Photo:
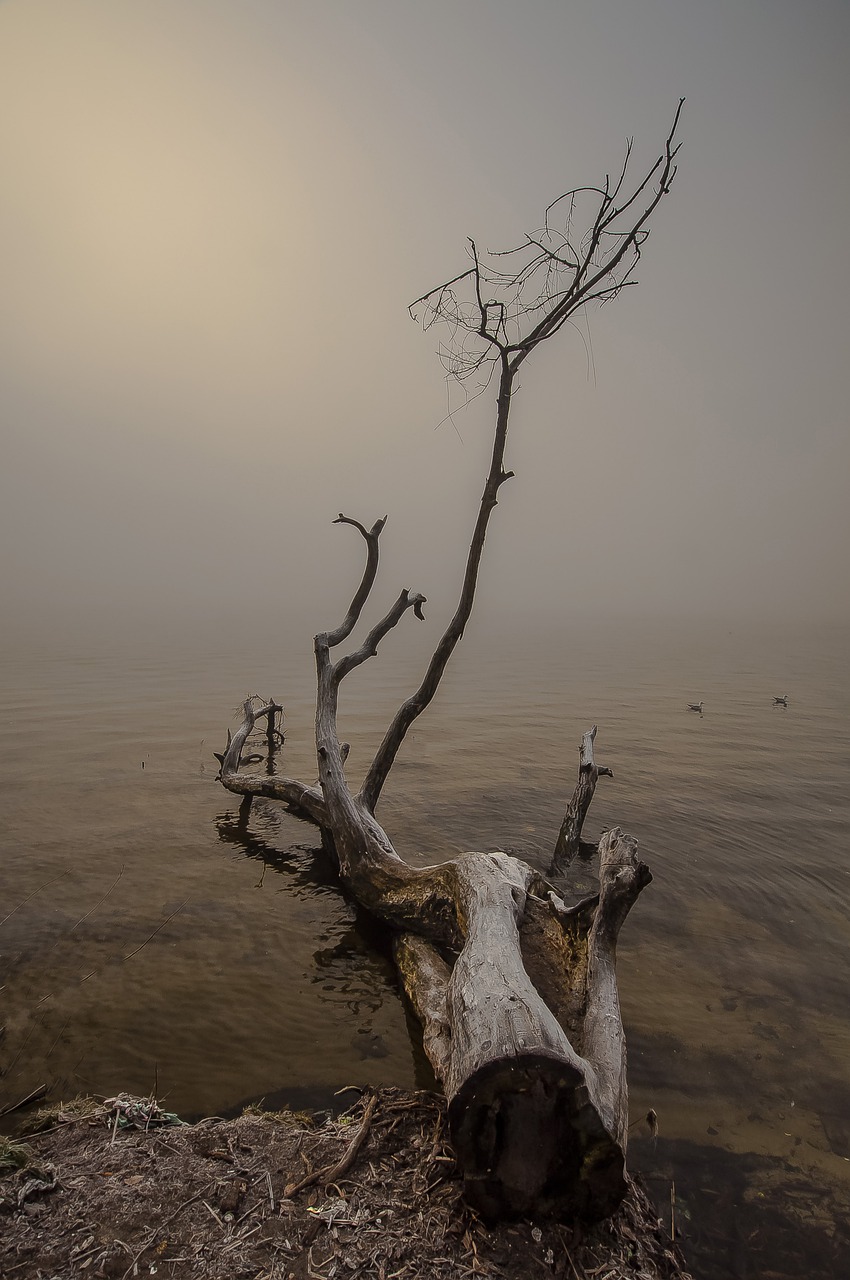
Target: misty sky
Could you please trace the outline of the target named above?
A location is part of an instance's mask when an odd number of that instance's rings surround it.
[[[491,527],[479,606],[497,624],[500,608],[537,614],[845,619],[850,611],[848,174],[850,7],[841,0],[428,0],[0,0],[0,317],[2,593],[11,638],[233,627],[244,610],[276,611],[308,632],[334,623],[360,569],[360,540],[330,523],[340,509],[368,523],[387,512],[381,601],[407,586],[425,593],[439,616],[451,609],[488,457],[492,394],[461,410],[463,395],[447,387],[434,344],[406,315],[410,300],[466,266],[465,237],[498,249],[538,226],[544,206],[561,191],[617,170],[628,135],[640,168],[657,155],[680,96],[686,97],[678,178],[656,217],[634,288],[526,362],[507,457],[518,478],[505,487]]]

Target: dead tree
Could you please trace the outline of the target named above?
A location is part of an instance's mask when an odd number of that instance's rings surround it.
[[[243,720],[220,758],[222,785],[240,795],[281,801],[291,813],[319,827],[348,893],[394,931],[395,956],[404,988],[422,1024],[425,1050],[447,1094],[452,1137],[471,1201],[486,1215],[556,1212],[595,1219],[612,1212],[623,1196],[627,1119],[626,1055],[615,974],[615,949],[620,926],[651,874],[637,856],[637,841],[616,828],[607,832],[596,847],[581,844],[582,825],[600,772],[593,760],[594,728],[583,737],[577,789],[567,810],[548,875],[559,876],[577,853],[599,850],[599,893],[569,908],[542,872],[502,852],[472,852],[420,870],[403,862],[375,815],[383,787],[410,727],[430,703],[470,617],[488,523],[502,486],[512,475],[504,461],[513,391],[518,372],[538,345],[554,337],[583,306],[607,302],[631,283],[655,211],[674,179],[680,103],[660,157],[640,180],[629,185],[630,143],[618,179],[567,192],[547,208],[542,228],[506,252],[484,255],[469,241],[470,267],[412,305],[427,326],[442,321],[452,332],[442,357],[455,378],[498,381],[492,457],[471,539],[457,609],[438,642],[419,686],[398,708],[359,787],[344,776],[348,746],[340,740],[336,718],[341,682],[370,658],[409,610],[421,619],[425,597],[405,589],[356,649],[341,650],[359,622],[376,579],[384,517],[369,527],[340,513],[337,522],[355,529],[366,543],[363,578],[340,625],[314,636],[318,696],[314,729],[320,781],[314,786],[269,771],[260,777],[240,769],[242,751],[258,717],[266,716],[270,741],[277,708],[246,699]]]

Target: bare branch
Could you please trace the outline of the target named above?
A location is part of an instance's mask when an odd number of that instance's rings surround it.
[[[633,146],[634,140],[632,137],[627,140],[623,163],[622,165],[619,179],[611,195],[612,203],[616,201],[626,176]]]
[[[262,797],[282,801],[294,815],[320,826],[326,825],[327,815],[325,803],[321,792],[317,787],[309,786],[294,779],[270,775],[259,777],[239,773],[242,750],[258,719],[266,715],[272,724],[275,716],[282,708],[273,701],[254,709],[253,698],[247,698],[243,705],[243,720],[234,734],[228,729],[226,750],[223,754],[215,753],[221,765],[219,779],[228,791],[247,797]]]
[[[335,647],[349,636],[355,627],[373,586],[377,572],[379,556],[378,539],[388,517],[377,520],[370,530],[354,519],[348,518],[341,513],[333,523],[347,524],[357,528],[367,543],[367,559],[360,585],[349,607],[348,613],[339,627],[325,635],[324,642],[329,648]]]
[[[411,594],[407,589],[403,589],[396,601],[386,615],[370,632],[359,649],[339,660],[334,667],[334,676],[338,684],[352,670],[376,654],[379,643],[390,630],[395,627],[409,608],[413,608],[415,616],[420,620],[424,620],[423,605],[426,601],[426,597],[418,593]]]
[[[320,789],[295,779],[275,775],[257,776],[241,774],[221,775],[220,782],[232,793],[250,798],[264,798],[281,802],[293,816],[323,828],[329,827],[327,808]]]
[[[398,751],[411,725],[433,699],[449,659],[465,628],[471,614],[483,547],[490,516],[497,503],[498,489],[514,474],[503,469],[513,378],[513,373],[504,351],[502,351],[500,384],[497,402],[497,419],[491,463],[469,549],[459,602],[455,614],[437,645],[418,690],[402,704],[392,721],[365,778],[358,798],[369,812],[373,812]]]
[[[448,281],[424,294],[409,305],[408,310],[412,317],[416,307],[424,303],[429,303],[435,294],[441,294],[454,285],[474,274],[475,268],[471,268]]]
[[[526,235],[522,244],[483,256],[472,239],[469,243],[474,266],[416,300],[425,307],[424,327],[439,321],[449,327],[452,343],[440,353],[447,371],[459,381],[475,377],[484,365],[491,366],[505,350],[511,353],[514,373],[538,344],[557,333],[580,307],[611,299],[629,282],[647,232],[647,223],[675,176],[676,134],[684,100],[680,100],[662,153],[628,192],[624,192],[634,145],[628,140],[623,162],[614,185],[607,177],[603,186],[577,187],[561,195],[545,209],[543,230]],[[579,237],[579,250],[573,243],[572,226],[578,205],[590,199],[594,203],[585,234]],[[558,228],[554,215],[566,202],[567,210],[564,227]],[[505,270],[507,258],[517,259],[516,270]],[[465,300],[464,287],[471,282],[471,297]]]
[[[473,240],[469,241],[474,267],[422,297],[433,317],[449,324],[455,336],[447,367],[458,378],[467,377],[488,362],[488,353],[465,345],[470,336],[499,351],[490,358],[501,365],[497,418],[491,467],[482,497],[456,613],[437,646],[420,687],[396,713],[361,788],[359,799],[373,812],[392,763],[409,728],[433,698],[451,653],[463,632],[471,612],[485,534],[499,487],[508,476],[503,467],[513,380],[522,363],[536,346],[558,332],[579,307],[614,296],[625,286],[645,235],[647,220],[669,188],[675,172],[673,140],[681,111],[680,101],[664,151],[622,207],[627,208],[661,167],[657,190],[632,225],[624,231],[611,230],[612,197],[608,180],[603,188],[584,188],[600,198],[584,247],[575,267],[538,237],[527,237],[534,266],[523,265],[512,275],[484,264]],[[490,309],[499,306],[497,330],[507,337],[506,318],[510,313],[518,333],[512,341],[504,342],[489,330]],[[472,278],[474,301],[463,305],[452,286]],[[520,329],[522,319],[544,312],[525,334]],[[487,302],[482,288],[485,284],[503,295]],[[573,275],[563,289],[558,282],[567,270]],[[545,211],[546,230],[549,234],[549,217],[558,200]],[[569,195],[571,219],[577,189]],[[622,175],[614,189],[618,194],[624,184]],[[543,281],[534,284],[539,271],[544,271]],[[624,273],[616,274],[625,261]]]
[[[225,754],[214,753],[221,766],[221,775],[234,774],[238,771],[241,761],[241,753],[247,739],[253,730],[256,720],[264,716],[269,717],[272,728],[276,714],[284,709],[272,700],[256,709],[253,704],[254,700],[253,696],[246,699],[243,705],[243,721],[234,735],[228,730]]]

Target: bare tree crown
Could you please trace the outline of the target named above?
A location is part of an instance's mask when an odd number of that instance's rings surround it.
[[[547,207],[541,227],[525,235],[521,243],[502,251],[481,252],[473,239],[467,241],[471,267],[417,299],[409,310],[427,329],[439,322],[449,329],[449,339],[439,347],[446,372],[463,381],[484,370],[487,381],[501,354],[514,372],[536,346],[559,331],[580,308],[594,301],[603,304],[636,281],[633,276],[649,233],[649,219],[675,178],[678,148],[675,139],[684,99],[679,102],[663,151],[646,174],[634,184],[628,182],[633,143],[629,139],[619,176],[613,181],[608,175],[601,187],[580,187],[564,192]]]

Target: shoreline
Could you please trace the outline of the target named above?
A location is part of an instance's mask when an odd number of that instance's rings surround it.
[[[612,1219],[591,1227],[524,1220],[488,1226],[462,1201],[461,1180],[446,1137],[444,1100],[435,1094],[384,1089],[367,1092],[337,1118],[250,1108],[234,1119],[207,1118],[191,1126],[161,1110],[153,1099],[82,1100],[38,1113],[39,1131],[24,1137],[26,1163],[0,1174],[0,1275],[18,1280],[59,1279],[86,1274],[116,1280],[147,1275],[196,1277],[200,1280],[308,1280],[350,1276],[385,1280],[497,1278],[508,1280],[581,1280],[601,1267],[611,1280],[640,1275],[648,1280],[691,1280],[678,1247],[665,1237],[657,1213],[639,1183],[631,1180],[627,1198]]]

